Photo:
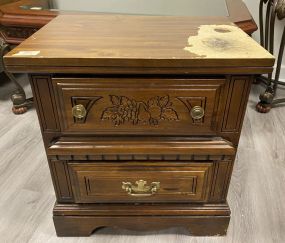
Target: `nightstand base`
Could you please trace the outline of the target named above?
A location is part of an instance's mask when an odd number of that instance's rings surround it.
[[[140,231],[154,231],[174,227],[182,227],[187,229],[190,235],[199,236],[220,236],[226,234],[230,218],[230,211],[227,204],[208,204],[204,205],[194,204],[170,204],[164,205],[160,204],[124,205],[113,204],[107,205],[98,205],[92,204],[88,205],[70,204],[56,204],[53,217],[56,230],[58,236],[90,236],[96,229],[104,227],[109,227]]]

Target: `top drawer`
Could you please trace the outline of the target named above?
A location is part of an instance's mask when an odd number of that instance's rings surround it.
[[[137,78],[54,78],[53,83],[56,95],[61,124],[61,128],[63,132],[76,132],[92,134],[157,134],[169,135],[181,134],[185,135],[200,134],[215,134],[219,120],[221,117],[221,100],[223,99],[225,79],[159,79]]]

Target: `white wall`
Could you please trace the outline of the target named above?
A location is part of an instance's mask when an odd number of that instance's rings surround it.
[[[283,29],[284,29],[285,19],[281,20],[283,21],[276,21],[275,40],[275,48],[274,53],[276,58],[277,58],[279,47]],[[259,9],[259,1],[261,0],[244,0],[253,17],[257,24],[259,24],[259,13],[258,15]],[[283,61],[282,66],[280,77],[281,80],[285,81],[285,57],[283,57]],[[253,38],[259,41],[259,30],[253,34]]]
[[[56,7],[62,10],[93,11],[102,12],[127,13],[136,14],[159,15],[183,15],[204,16],[225,16],[227,13],[227,9],[226,5],[225,0],[158,0],[53,0],[55,3],[55,7]]]

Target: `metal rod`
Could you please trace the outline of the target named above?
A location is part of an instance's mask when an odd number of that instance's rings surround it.
[[[270,25],[269,25],[271,13],[272,1],[274,0],[269,0],[268,5],[267,3],[266,13],[265,28],[265,47],[264,45],[265,49],[269,50],[268,49],[268,41],[269,31]]]
[[[281,99],[276,99],[272,101],[272,105],[273,105],[285,102],[285,98],[279,98]]]
[[[279,51],[277,62],[276,72],[275,74],[274,87],[273,85],[274,92],[276,91],[278,83],[279,83],[279,80],[281,68],[283,56],[285,44],[285,26],[284,26],[281,42],[280,46]]]
[[[259,7],[259,17],[260,15],[259,20],[260,36],[260,42],[263,47],[264,47],[264,30],[263,15],[263,7],[264,3],[263,0],[260,0]]]
[[[274,28],[275,26],[276,12],[275,13],[276,5],[278,0],[273,0],[271,8],[270,20],[269,33],[269,52],[272,54],[274,54],[274,40],[275,28]]]

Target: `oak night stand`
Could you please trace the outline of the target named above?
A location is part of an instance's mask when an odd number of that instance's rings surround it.
[[[57,200],[53,212],[54,223],[58,236],[88,236],[97,228],[105,226],[141,230],[155,230],[170,227],[186,227],[192,235],[222,235],[226,233],[230,218],[230,211],[226,198],[252,79],[258,74],[271,73],[274,62],[273,57],[240,29],[223,17],[173,17],[113,15],[60,15],[4,57],[9,72],[29,73]]]

